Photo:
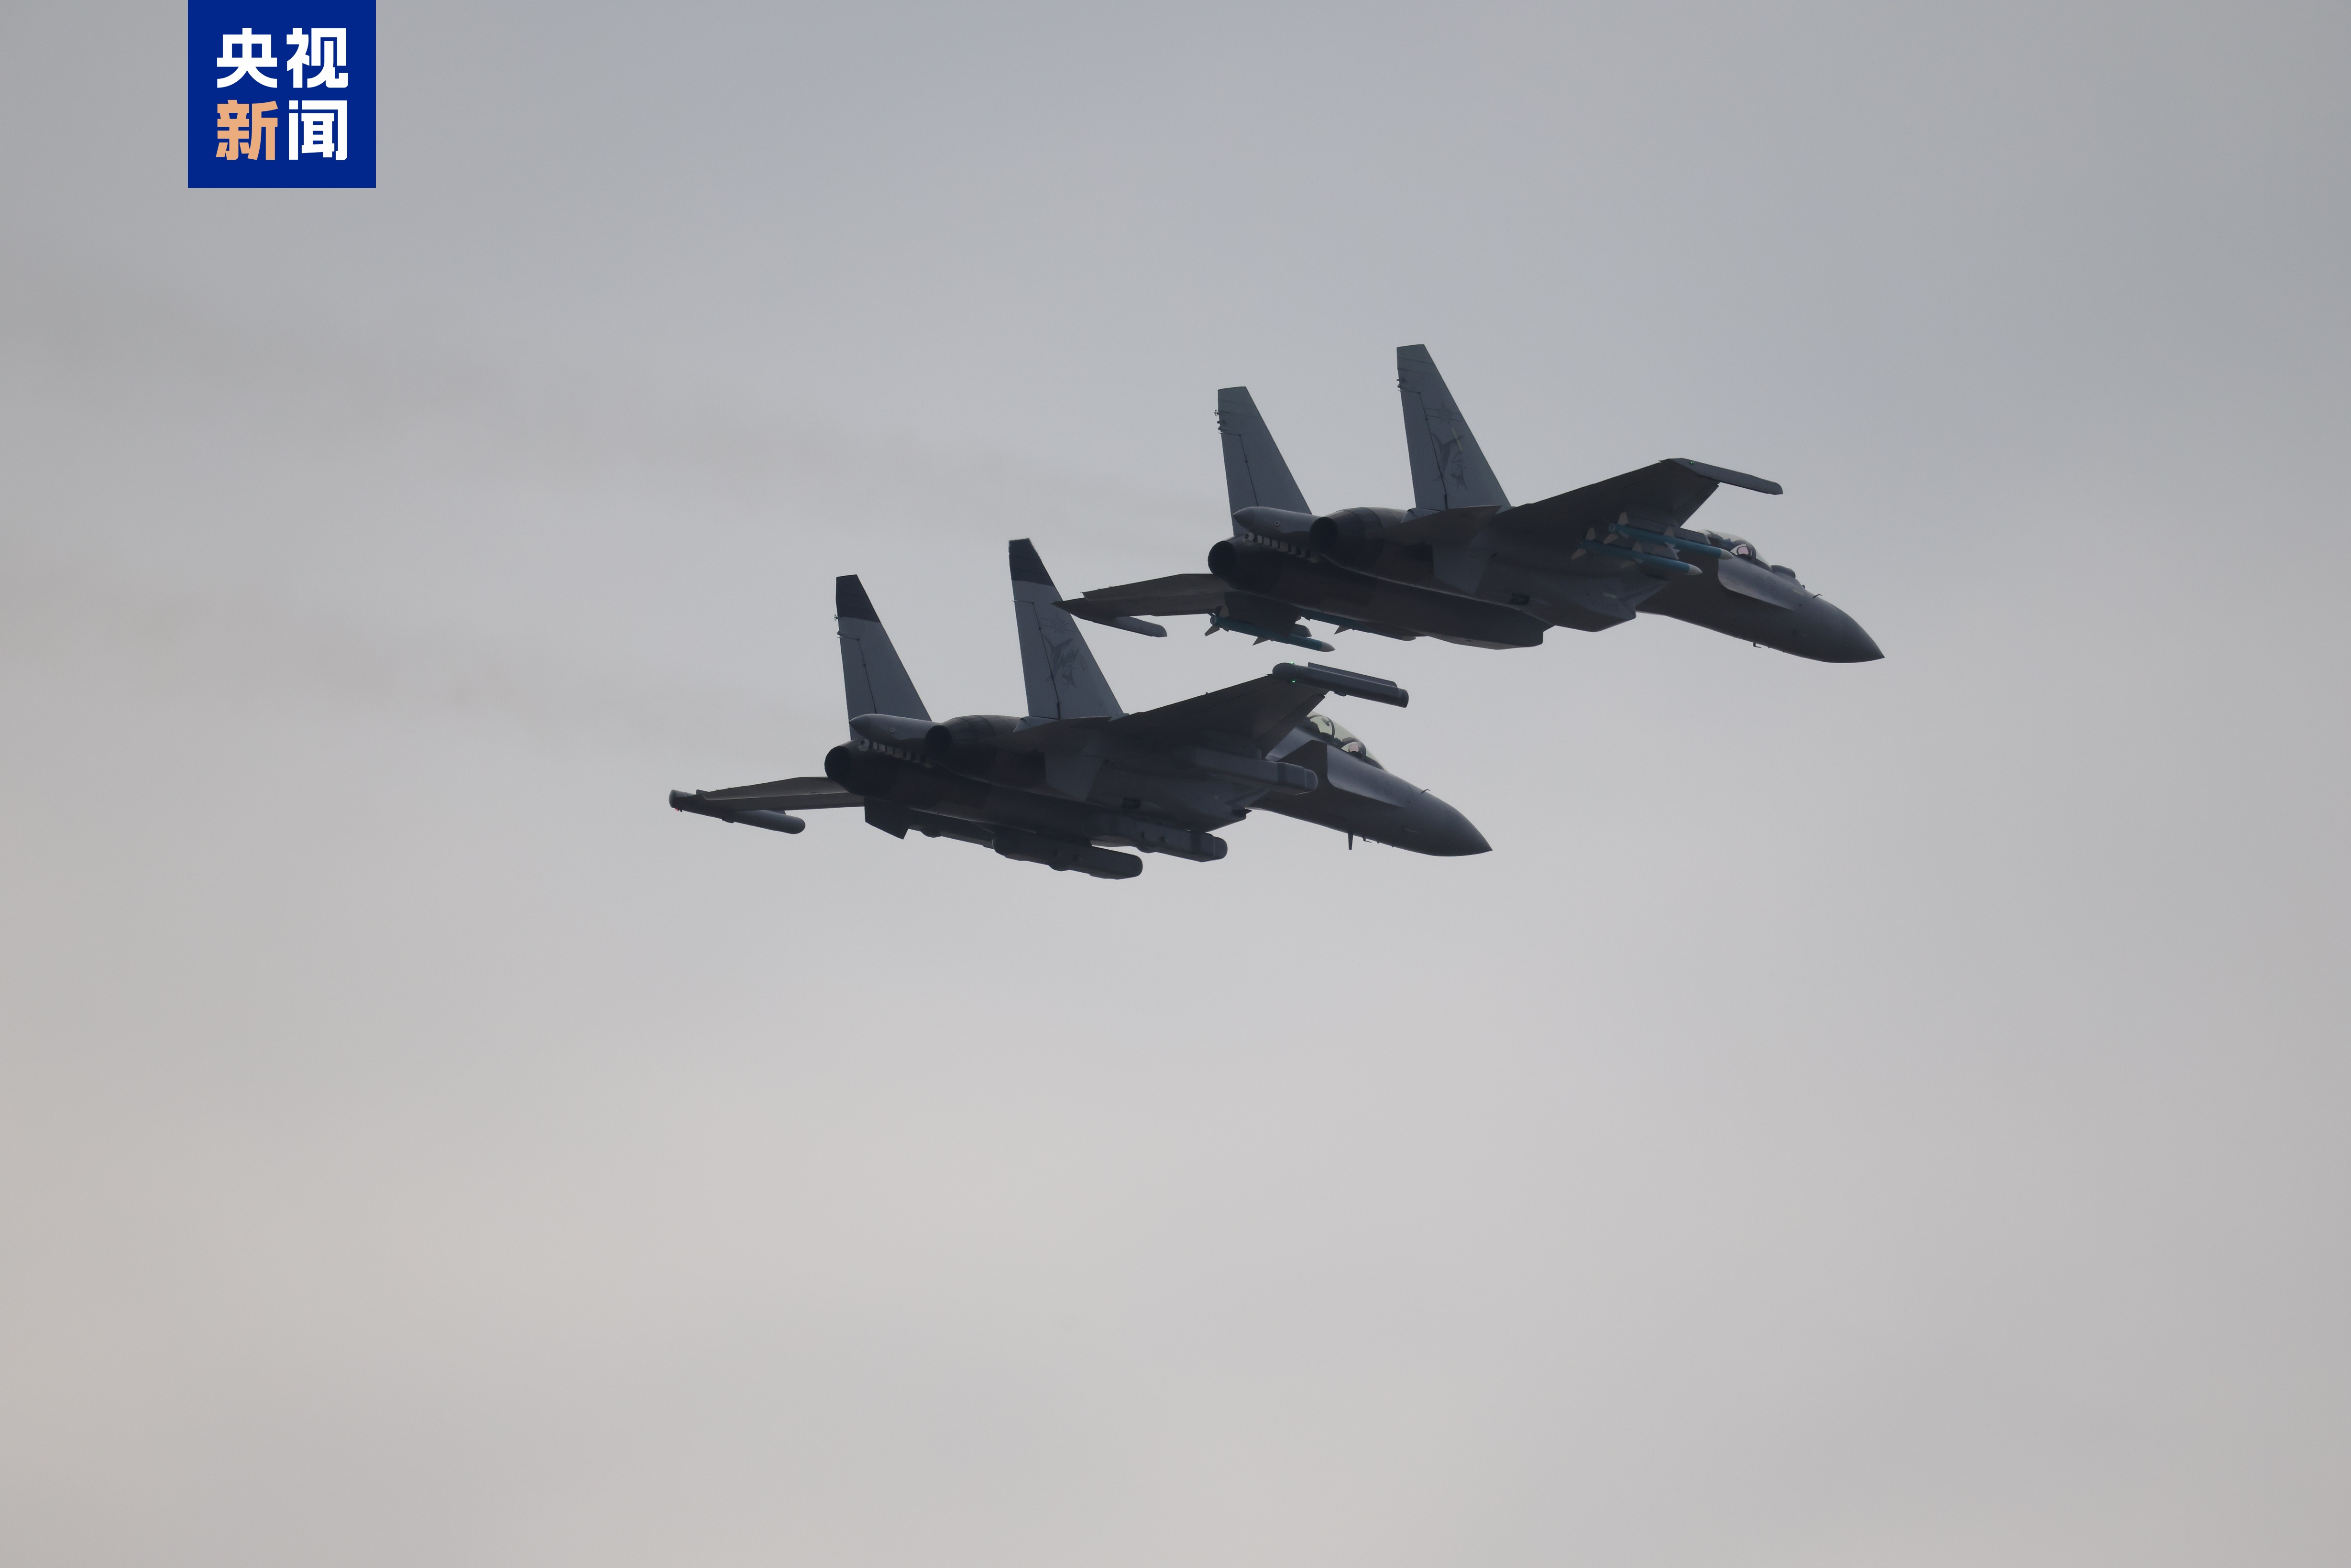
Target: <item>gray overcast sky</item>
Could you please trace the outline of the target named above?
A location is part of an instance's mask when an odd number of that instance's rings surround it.
[[[187,192],[178,7],[7,6],[0,296],[0,1557],[41,1568],[1140,1565],[2314,1565],[2351,1561],[2351,1155],[2346,1151],[2345,532],[2347,12],[2339,5],[898,7],[384,4],[380,190]],[[1409,710],[1335,706],[1399,770],[1463,808],[1496,852],[1440,862],[1255,819],[1223,862],[1100,884],[821,816],[793,840],[673,815],[662,792],[810,771],[841,731],[829,579],[861,571],[936,712],[1019,706],[1003,541],[1028,534],[1070,589],[1193,569],[1223,527],[1213,390],[1247,382],[1318,506],[1407,497],[1392,350],[1428,342],[1512,495],[1531,499],[1673,454],[1771,476],[1784,497],[1724,492],[1707,509],[1863,620],[1888,658],[1820,667],[1662,621],[1510,654],[1343,639],[1338,659],[1409,685]],[[1130,708],[1261,673],[1273,649],[1093,635]]]

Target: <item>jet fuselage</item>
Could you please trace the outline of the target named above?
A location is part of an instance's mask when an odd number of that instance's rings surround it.
[[[1536,646],[1553,625],[1591,632],[1625,624],[1645,611],[1812,659],[1853,664],[1883,656],[1853,618],[1807,590],[1787,568],[1767,565],[1746,540],[1689,527],[1690,517],[1720,485],[1778,496],[1777,483],[1706,463],[1674,457],[1522,506],[1510,502],[1424,345],[1397,350],[1398,382],[1415,498],[1410,510],[1364,507],[1321,514],[1310,507],[1247,387],[1220,389],[1217,413],[1233,535],[1213,548],[1207,574],[1188,573],[1092,591],[1060,605],[1078,616],[1134,632],[1164,635],[1147,618],[1207,614],[1211,628],[1327,651],[1300,618],[1402,638],[1424,636],[1485,649]]]
[[[1336,625],[1401,637],[1422,636],[1487,649],[1536,646],[1551,626],[1600,632],[1645,612],[1682,621],[1823,663],[1864,662],[1883,656],[1871,638],[1845,612],[1805,589],[1792,572],[1761,564],[1743,540],[1693,528],[1672,528],[1691,570],[1660,580],[1643,562],[1627,562],[1622,572],[1576,570],[1604,537],[1569,544],[1514,536],[1502,520],[1486,525],[1468,545],[1384,539],[1384,531],[1410,528],[1407,514],[1388,508],[1357,508],[1317,518],[1253,508],[1236,517],[1236,535],[1210,549],[1209,572],[1237,591],[1275,601]]]
[[[894,727],[869,715],[852,727],[861,732],[824,758],[825,775],[867,802],[983,828],[1008,827],[1071,841],[1122,845],[1201,861],[1221,859],[1227,846],[1208,831],[1236,823],[1259,808],[1395,847],[1437,855],[1473,854],[1489,847],[1466,818],[1435,795],[1297,728],[1261,758],[1198,745],[1144,747],[1122,740],[1107,725],[1065,725],[1046,749],[1025,744],[1018,719],[977,715],[917,732],[912,720]],[[917,819],[906,825],[930,832],[935,825]],[[876,741],[862,732],[886,735],[895,727],[899,736]]]

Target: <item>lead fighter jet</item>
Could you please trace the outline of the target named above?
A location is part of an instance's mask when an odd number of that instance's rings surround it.
[[[1409,696],[1391,682],[1318,665],[1279,664],[1271,674],[1142,713],[1123,714],[1029,541],[1017,538],[1008,549],[1029,716],[978,716],[931,720],[857,576],[837,579],[836,606],[851,739],[826,755],[823,776],[669,796],[674,809],[793,834],[802,831],[801,810],[861,807],[866,822],[902,840],[909,831],[991,847],[998,855],[1113,880],[1139,875],[1144,862],[1113,845],[1205,862],[1224,858],[1228,844],[1211,832],[1261,809],[1426,854],[1466,856],[1490,847],[1454,808],[1384,768],[1353,735],[1313,709],[1332,692],[1403,707]]]
[[[1165,630],[1137,617],[1207,614],[1211,627],[1328,652],[1302,621],[1406,639],[1425,635],[1480,648],[1533,647],[1552,625],[1600,632],[1646,613],[1681,620],[1810,659],[1847,664],[1883,657],[1874,641],[1850,615],[1807,590],[1788,567],[1767,564],[1745,538],[1690,527],[1687,520],[1721,484],[1778,496],[1779,484],[1689,459],[1669,459],[1529,505],[1510,506],[1425,346],[1399,347],[1396,361],[1416,497],[1410,511],[1361,507],[1318,516],[1307,505],[1246,387],[1222,389],[1217,405],[1234,534],[1210,550],[1207,574],[1186,574],[1089,591],[1063,607],[1085,619],[1154,636]]]

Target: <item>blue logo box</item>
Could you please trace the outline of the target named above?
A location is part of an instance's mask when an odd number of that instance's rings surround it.
[[[376,77],[378,62],[374,0],[189,0],[188,183],[191,187],[373,187],[376,183]]]

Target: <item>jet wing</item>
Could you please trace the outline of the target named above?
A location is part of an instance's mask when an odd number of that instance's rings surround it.
[[[1176,575],[1086,592],[1077,598],[1055,601],[1071,615],[1103,624],[1161,634],[1163,628],[1121,625],[1134,617],[1204,614],[1223,610],[1228,586],[1207,572]]]
[[[1407,706],[1408,694],[1390,681],[1322,665],[1284,664],[1264,677],[1110,721],[1106,728],[1116,737],[1154,746],[1177,744],[1210,737],[1242,738],[1261,752],[1279,741],[1311,714],[1325,696],[1336,692],[1396,706]]]
[[[1240,737],[1260,752],[1279,740],[1307,717],[1328,694],[1328,687],[1268,675],[1112,721],[1108,728],[1119,737],[1153,746],[1180,744],[1214,737]]]
[[[1562,540],[1577,538],[1593,527],[1614,523],[1623,514],[1635,514],[1636,520],[1681,526],[1723,483],[1773,495],[1782,494],[1782,486],[1771,481],[1687,459],[1669,459],[1585,486],[1502,512],[1493,520],[1499,528],[1540,534]]]
[[[1261,751],[1281,739],[1334,692],[1399,707],[1408,705],[1408,694],[1391,681],[1317,664],[1282,664],[1271,674],[1150,710],[1112,717],[1092,716],[1030,725],[996,742],[1005,750],[1050,751],[1073,746],[1080,732],[1093,731],[1151,747],[1187,744],[1213,737],[1242,739]]]
[[[798,778],[708,791],[695,791],[692,799],[730,810],[764,810],[785,811],[859,806],[863,799],[826,777]]]

